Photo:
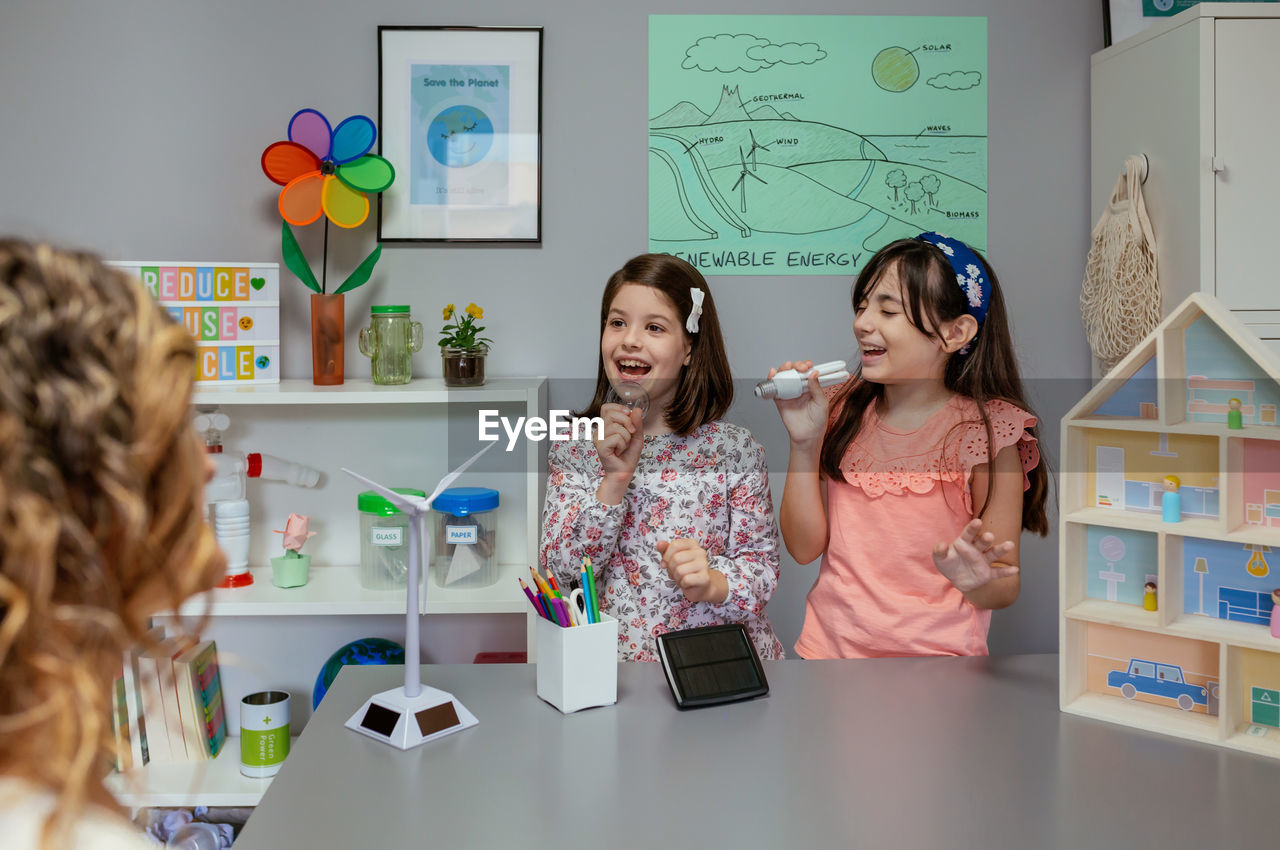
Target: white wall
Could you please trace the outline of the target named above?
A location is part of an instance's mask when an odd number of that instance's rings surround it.
[[[647,14],[681,12],[685,4],[594,0],[480,0],[449,8],[407,0],[224,0],[216,4],[175,0],[6,0],[0,12],[1,231],[89,246],[113,258],[279,259],[276,193],[259,170],[259,156],[299,107],[315,106],[336,120],[356,112],[377,116],[376,25],[544,25],[543,242],[538,246],[388,246],[371,283],[348,301],[348,375],[368,375],[368,362],[355,351],[354,336],[371,303],[408,303],[431,324],[444,301],[482,303],[494,345],[490,373],[551,376],[551,407],[580,405],[584,383],[595,371],[596,313],[603,282],[625,259],[646,249]],[[1079,321],[1078,296],[1088,233],[1088,62],[1103,36],[1098,2],[1055,3],[1020,0],[800,0],[784,9],[763,0],[701,0],[698,13],[946,14],[989,17],[989,253],[1006,290],[1024,371],[1043,422],[1046,455],[1058,454],[1058,419],[1087,388],[1088,356]],[[841,277],[712,278],[742,399],[731,414],[766,444],[778,497],[786,461],[786,435],[769,407],[749,398],[748,384],[780,359],[809,356],[828,359],[852,352],[849,279]],[[1016,606],[994,617],[991,648],[998,652],[1055,650],[1057,535],[1023,541],[1024,593]],[[284,370],[288,377],[308,376],[306,289],[283,279]],[[768,610],[788,647],[800,630],[805,594],[817,571],[785,562],[782,586]],[[330,262],[348,269],[374,246],[371,222],[357,232],[331,234]],[[418,374],[439,375],[439,364],[424,353],[414,366]],[[319,256],[319,228],[310,228],[303,246],[309,256]]]

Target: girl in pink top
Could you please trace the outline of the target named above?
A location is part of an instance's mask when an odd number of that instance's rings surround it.
[[[790,458],[780,514],[784,543],[800,564],[823,555],[818,578],[807,598],[805,623],[795,649],[804,658],[986,654],[990,611],[1013,604],[1020,590],[1018,558],[1021,529],[1047,534],[1045,507],[1048,476],[1038,454],[1035,419],[1025,401],[1002,297],[992,268],[965,244],[934,232],[886,245],[862,269],[853,288],[854,334],[861,349],[861,372],[844,385],[822,391],[814,374],[807,395],[776,403],[790,436]],[[811,361],[780,365],[806,371]]]

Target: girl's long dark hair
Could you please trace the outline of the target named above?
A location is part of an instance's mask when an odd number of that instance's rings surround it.
[[[902,239],[883,247],[862,269],[853,287],[852,302],[856,313],[885,272],[896,265],[906,316],[923,334],[936,339],[936,328],[967,313],[967,301],[943,252],[934,245],[914,239]],[[998,280],[990,265],[979,255],[992,288],[988,313],[967,355],[953,354],[945,365],[944,384],[951,391],[975,401],[988,439],[988,477],[992,471],[994,435],[986,409],[987,401],[1004,400],[1030,413],[1017,364],[1007,314]],[[821,471],[830,478],[844,481],[840,462],[859,432],[867,407],[883,397],[884,385],[855,379],[831,401],[839,408],[827,430],[820,456]],[[1027,473],[1031,487],[1023,495],[1022,528],[1043,536],[1049,531],[1046,510],[1049,475],[1046,458],[1042,452],[1040,463]],[[981,516],[989,504],[992,489],[988,486],[987,499],[975,515]],[[1038,426],[1026,430],[1038,440]]]
[[[600,332],[602,336],[615,295],[624,284],[636,284],[650,287],[662,293],[674,306],[678,317],[683,321],[694,306],[689,290],[696,287],[705,293],[698,333],[688,334],[682,322],[677,331],[686,335],[691,345],[689,365],[681,369],[672,403],[664,413],[668,426],[678,435],[686,436],[706,422],[722,418],[732,402],[733,394],[732,377],[713,297],[702,274],[688,262],[669,254],[642,254],[630,260],[609,278],[602,297],[600,316]],[[598,365],[597,383],[593,397],[587,408],[573,415],[581,417],[596,417],[607,397],[610,386],[601,356]]]

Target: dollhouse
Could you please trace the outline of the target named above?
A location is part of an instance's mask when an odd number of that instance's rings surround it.
[[[1213,297],[1195,292],[1164,320],[1063,418],[1060,529],[1060,706],[1068,712],[1280,758],[1280,638],[1272,636],[1273,591],[1280,589],[1280,389],[1280,360]]]

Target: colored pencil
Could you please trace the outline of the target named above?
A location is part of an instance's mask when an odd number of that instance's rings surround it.
[[[600,622],[600,604],[594,577],[594,571],[591,564],[590,558],[583,558],[583,563],[587,576],[589,587],[589,592],[587,596],[594,617],[593,622]]]
[[[581,574],[580,581],[582,590],[584,595],[584,601],[586,608],[586,615],[589,623],[596,623],[598,620],[594,612],[590,590],[590,582],[587,568],[584,567]]]
[[[537,587],[548,599],[555,595],[551,592],[550,588],[532,566],[530,566],[529,570]]]
[[[545,618],[548,616],[546,611],[539,600],[529,588],[523,579],[518,579],[523,591],[533,605],[538,614]]]

